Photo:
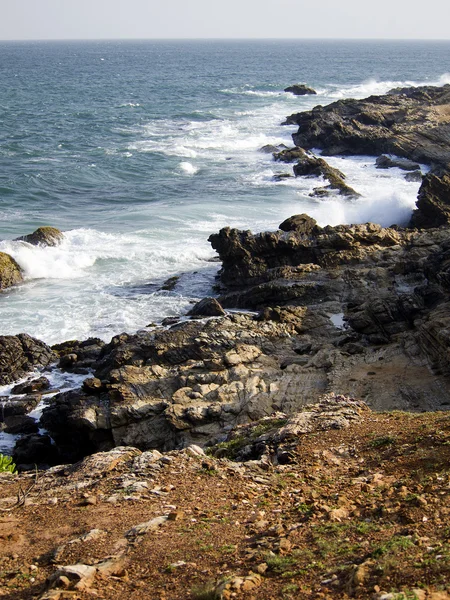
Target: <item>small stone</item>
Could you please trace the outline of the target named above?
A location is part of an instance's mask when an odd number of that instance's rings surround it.
[[[185,514],[183,511],[177,510],[169,513],[168,518],[169,521],[177,521],[182,520],[185,518]]]

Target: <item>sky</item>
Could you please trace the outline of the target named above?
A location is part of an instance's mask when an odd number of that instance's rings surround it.
[[[271,0],[0,0],[0,40],[92,39],[223,38],[355,38],[418,39],[450,39],[450,0],[370,0]]]

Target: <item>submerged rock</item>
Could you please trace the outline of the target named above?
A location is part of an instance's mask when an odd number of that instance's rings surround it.
[[[23,281],[22,271],[20,267],[16,261],[9,255],[0,251],[0,290],[6,289]]]
[[[16,238],[16,241],[24,241],[33,245],[40,246],[56,246],[60,244],[64,238],[64,234],[56,228],[48,226],[40,227],[32,233],[27,235]]]
[[[386,155],[382,155],[376,159],[376,168],[381,169],[386,169],[396,167],[406,171],[413,171],[420,170],[420,165],[413,161],[407,159],[397,158],[392,158]]]

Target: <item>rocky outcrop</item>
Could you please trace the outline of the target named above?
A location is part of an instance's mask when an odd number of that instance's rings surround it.
[[[3,290],[19,283],[23,281],[22,271],[20,267],[16,261],[9,255],[0,251],[0,290]]]
[[[418,162],[435,165],[447,165],[450,161],[450,84],[440,87],[401,88],[393,90],[384,96],[374,96],[361,100],[347,99],[338,101],[326,106],[317,106],[311,111],[295,114],[287,118],[286,123],[299,125],[299,131],[292,136],[296,145],[307,149],[316,148],[322,149],[324,155],[370,155],[391,154]]]
[[[428,173],[424,178],[418,194],[417,209],[413,213],[410,223],[410,227],[425,228],[439,227],[450,224],[450,173],[447,171],[439,173]]]
[[[30,244],[38,246],[56,246],[60,244],[64,238],[64,236],[62,232],[56,228],[48,226],[40,227],[32,233],[27,235],[16,238],[16,241],[24,241]]]
[[[316,95],[317,93],[314,89],[304,84],[295,84],[293,85],[288,87],[284,89],[284,93],[285,92],[291,93],[298,96],[303,95]]]
[[[329,190],[337,190],[341,195],[353,197],[360,196],[357,192],[345,183],[345,175],[339,170],[329,165],[323,158],[317,157],[310,153],[299,147],[285,149],[284,151],[273,153],[274,160],[288,163],[297,161],[293,168],[295,177],[322,177],[330,183],[325,187],[316,188],[315,195],[323,195]]]
[[[2,385],[16,381],[37,367],[47,366],[56,360],[56,356],[51,349],[44,343],[26,334],[20,334],[16,336],[0,336],[0,385]]]

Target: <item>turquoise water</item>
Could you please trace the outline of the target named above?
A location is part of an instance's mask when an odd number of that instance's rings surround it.
[[[0,249],[11,253],[25,270],[26,283],[0,295],[0,334],[25,331],[50,343],[97,334],[105,340],[123,330],[132,331],[173,314],[184,313],[190,302],[210,292],[217,265],[209,261],[214,255],[206,239],[225,224],[256,230],[276,227],[285,217],[297,212],[309,212],[323,224],[375,220],[386,223],[406,221],[413,207],[418,184],[405,182],[402,173],[375,171],[373,157],[329,160],[347,173],[349,184],[364,195],[354,203],[337,197],[317,203],[307,196],[317,182],[302,180],[275,182],[272,175],[288,170],[258,150],[267,143],[289,143],[294,128],[279,126],[287,114],[346,97],[362,97],[398,86],[428,83],[437,85],[449,82],[450,42],[234,41],[179,41],[103,42],[48,42],[0,43],[0,239]],[[10,241],[42,225],[54,225],[67,233],[62,247],[42,249]],[[296,97],[282,92],[284,86],[303,81],[319,91],[315,97]],[[170,276],[182,274],[179,287],[172,293],[158,291],[162,282]]]

